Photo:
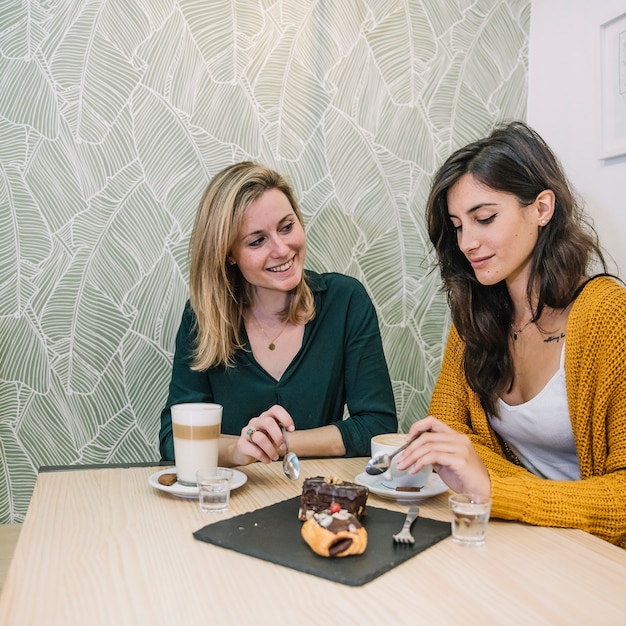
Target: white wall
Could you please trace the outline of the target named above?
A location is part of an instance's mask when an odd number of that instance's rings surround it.
[[[527,120],[546,140],[559,156],[572,183],[584,200],[605,249],[614,260],[609,269],[626,279],[626,156],[603,161],[599,157],[601,153],[600,46],[600,25],[612,18],[626,12],[626,0],[532,0],[529,59],[529,92]]]

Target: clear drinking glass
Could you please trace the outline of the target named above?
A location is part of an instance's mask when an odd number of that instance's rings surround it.
[[[199,496],[199,504],[200,510],[204,512],[215,513],[226,512],[228,509],[232,480],[234,474],[232,470],[225,468],[216,467],[206,469],[198,470],[196,474]]]
[[[453,542],[463,545],[474,546],[484,545],[488,523],[490,516],[491,500],[470,494],[454,494],[449,497],[449,504],[452,516],[451,521]]]
[[[182,485],[195,486],[196,473],[198,469],[217,466],[218,462],[220,429],[222,417],[222,405],[210,403],[183,403],[171,406],[172,427],[177,479]]]

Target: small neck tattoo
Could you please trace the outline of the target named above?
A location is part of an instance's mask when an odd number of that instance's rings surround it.
[[[544,343],[547,343],[556,341],[557,343],[561,341],[560,340],[565,338],[566,334],[562,332],[558,335],[555,335],[547,337],[548,338],[543,339]]]
[[[286,321],[278,334],[271,340],[257,319],[253,311],[250,309],[251,314],[257,326],[268,342],[268,350],[272,351],[276,349],[276,341],[282,334],[288,325],[288,321]]]

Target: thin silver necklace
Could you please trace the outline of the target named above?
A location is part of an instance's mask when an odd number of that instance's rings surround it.
[[[284,323],[282,328],[278,334],[273,338],[275,339],[270,339],[269,337],[259,322],[251,308],[250,310],[251,314],[256,324],[269,343],[267,347],[272,351],[276,349],[276,345],[275,343],[284,331],[288,324],[288,320]]]
[[[531,318],[529,321],[520,328],[516,330],[512,329],[513,338],[516,342],[518,339],[519,335],[523,334],[522,333],[530,324],[535,322],[535,320]]]

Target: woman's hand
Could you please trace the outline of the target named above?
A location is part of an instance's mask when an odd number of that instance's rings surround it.
[[[491,489],[489,474],[468,436],[457,432],[435,418],[430,416],[413,424],[410,429],[407,438],[419,436],[407,449],[402,452],[397,462],[398,468],[413,473],[420,471],[426,465],[430,464],[450,489],[456,492],[465,492],[490,497]]]
[[[257,461],[268,463],[279,458],[281,454],[285,452],[284,438],[280,426],[284,426],[287,431],[295,431],[295,425],[289,413],[279,405],[275,405],[262,413],[258,417],[252,418],[242,430],[233,450],[233,465],[245,465]]]

